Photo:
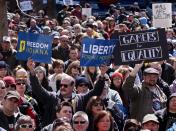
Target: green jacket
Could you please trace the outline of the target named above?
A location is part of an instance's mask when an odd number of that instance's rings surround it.
[[[130,117],[136,119],[141,122],[143,118],[146,114],[149,114],[154,113],[153,106],[153,97],[152,93],[147,86],[143,83],[138,85],[134,85],[135,77],[129,76],[124,83],[122,88],[125,93],[129,99],[130,101]],[[166,97],[162,90],[158,87],[159,91],[160,92],[163,99],[162,104],[162,108],[164,108],[165,107]]]

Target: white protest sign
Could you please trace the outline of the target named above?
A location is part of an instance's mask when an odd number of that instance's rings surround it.
[[[48,1],[47,0],[43,0],[43,4],[47,4]]]
[[[172,27],[172,4],[170,3],[158,3],[156,4],[152,4],[153,16],[153,26],[156,27],[162,27],[166,28],[168,27]]]
[[[24,11],[33,10],[32,3],[32,1],[28,0],[30,1],[26,1],[20,2],[20,6],[22,11]]]
[[[73,5],[73,0],[63,0],[64,5]]]
[[[88,16],[88,17],[92,15],[92,8],[82,8],[82,15],[84,15]]]

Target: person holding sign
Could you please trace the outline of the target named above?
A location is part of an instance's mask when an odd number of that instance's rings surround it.
[[[130,101],[130,114],[131,118],[137,119],[138,121],[142,121],[142,119],[146,114],[153,113],[158,110],[165,108],[165,106],[167,99],[166,95],[163,92],[156,83],[158,83],[157,82],[159,75],[159,71],[153,68],[146,68],[143,73],[143,81],[141,84],[135,85],[134,84],[135,79],[136,75],[143,65],[143,63],[139,64],[136,64],[134,68],[125,81],[122,88],[126,95],[129,97]]]

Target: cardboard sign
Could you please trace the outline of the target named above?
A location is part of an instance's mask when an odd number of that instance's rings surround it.
[[[26,11],[33,10],[32,3],[31,1],[22,1],[24,2],[20,2],[20,6],[22,11]]]
[[[87,17],[92,16],[92,8],[82,8],[82,15],[86,15]]]
[[[110,60],[112,59],[112,55],[115,45],[117,42],[114,40],[109,40],[97,39],[85,38],[84,37],[82,45],[83,43],[83,46],[81,56],[80,65],[83,66],[98,66],[102,64],[110,64]]]
[[[150,30],[137,32],[125,33],[120,33],[116,32],[112,35],[111,39],[119,39],[119,44],[116,44],[116,46],[113,53],[114,57],[114,61],[116,65],[120,65],[122,64],[127,65],[125,64],[139,63],[142,61],[153,61],[164,60],[168,59],[167,41],[166,40],[165,29],[160,29],[156,30]]]
[[[172,4],[170,3],[159,3],[157,4],[152,4],[153,16],[153,26],[156,27],[162,27],[166,28],[168,27],[172,27]]]
[[[18,36],[18,40],[17,51],[16,58],[20,60],[27,60],[30,56],[34,61],[38,62],[47,63],[51,63],[51,53],[52,55],[51,47],[52,37],[50,36],[43,35],[39,34],[27,33],[23,32],[19,32]]]

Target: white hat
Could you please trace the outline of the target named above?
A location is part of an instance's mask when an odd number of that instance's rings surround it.
[[[158,118],[153,114],[148,114],[144,116],[143,119],[142,124],[147,123],[145,122],[153,121],[157,123],[159,123]]]
[[[9,36],[8,36],[3,36],[3,42],[9,42],[10,44],[11,40]]]

